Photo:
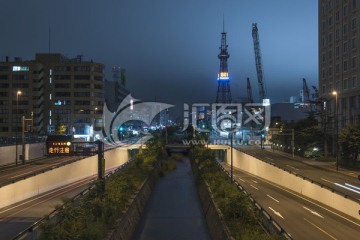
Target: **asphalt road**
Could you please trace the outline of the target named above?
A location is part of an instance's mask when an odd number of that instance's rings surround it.
[[[0,209],[0,239],[3,240],[13,239],[15,236],[29,227],[35,222],[54,211],[55,206],[63,203],[61,199],[73,197],[90,186],[91,182],[98,176],[92,176],[92,177],[84,179],[50,191],[32,198],[23,201],[7,207]]]
[[[284,153],[279,151],[274,152],[270,149],[263,149],[252,147],[241,147],[240,150],[250,155],[269,163],[277,166],[288,171],[298,175],[304,176],[322,185],[335,190],[340,193],[360,202],[360,182],[358,178],[360,171],[353,170],[340,167],[338,171],[337,171],[333,162],[322,162],[298,157],[292,158],[291,154]]]
[[[271,217],[295,239],[342,239],[346,240],[351,239],[360,239],[360,221],[352,218],[338,211],[327,206],[277,185],[238,169],[234,169],[234,178],[265,210]],[[358,184],[357,176],[357,172],[341,169],[339,173],[331,169],[333,165],[318,163],[313,161],[309,163],[304,159],[292,159],[290,155],[274,153],[263,149],[249,148],[241,150],[266,161],[270,164],[276,165],[305,176],[311,178],[321,181],[333,187],[335,182],[350,182],[355,185]],[[359,194],[344,188],[338,187],[337,190],[350,194],[355,198],[359,198]],[[229,172],[230,170],[230,165],[223,165]]]
[[[327,206],[284,188],[276,185],[261,178],[247,173],[238,169],[233,169],[234,178],[265,210],[271,217],[295,239],[342,239],[346,240],[353,239],[360,239],[360,221],[349,217],[346,215]],[[224,166],[229,172],[230,166],[226,165]]]
[[[18,180],[32,175],[36,172],[46,171],[47,170],[63,164],[69,162],[75,161],[84,157],[74,156],[63,156],[59,157],[55,156],[45,157],[41,159],[34,161],[29,161],[24,165],[20,165],[16,166],[14,165],[10,167],[8,166],[4,166],[0,167],[0,186],[3,186],[7,184],[11,184],[13,182]]]

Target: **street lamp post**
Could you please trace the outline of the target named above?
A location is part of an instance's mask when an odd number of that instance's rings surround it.
[[[20,96],[22,92],[19,89],[16,94],[16,114],[15,125],[16,141],[16,157],[15,162],[17,166],[18,164],[18,141],[17,137],[18,133],[18,102],[19,94]]]
[[[95,140],[95,134],[94,133],[96,125],[96,116],[98,108],[96,107],[95,106],[94,113],[94,119],[92,131],[92,136],[94,142]]]
[[[336,170],[338,171],[339,152],[339,147],[338,138],[339,134],[338,133],[339,129],[338,124],[338,93],[335,91],[334,90],[332,94],[335,96],[335,114],[334,112],[335,118],[336,135],[336,143],[335,141],[336,147]]]

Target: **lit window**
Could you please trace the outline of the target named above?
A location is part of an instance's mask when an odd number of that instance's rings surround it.
[[[29,67],[27,66],[13,66],[12,71],[29,71]]]

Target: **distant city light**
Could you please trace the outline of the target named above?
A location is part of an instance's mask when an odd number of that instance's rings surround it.
[[[27,66],[13,66],[12,71],[15,71],[13,72],[18,71],[29,71],[29,67]]]
[[[263,106],[270,106],[270,99],[263,99]]]

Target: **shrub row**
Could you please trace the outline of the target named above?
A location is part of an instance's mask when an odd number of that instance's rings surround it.
[[[232,184],[229,180],[228,176],[220,169],[216,162],[215,157],[210,150],[201,146],[194,146],[192,150],[192,157],[198,165],[202,177],[208,184],[216,204],[222,215],[226,225],[231,233],[232,237],[235,239],[266,239],[284,239],[283,236],[275,235],[271,235],[266,232],[260,223],[259,217],[255,208],[248,195],[238,189],[235,184]]]
[[[155,163],[159,160],[164,157],[166,153],[163,149],[161,144],[157,142],[150,142],[147,148],[133,158],[135,160],[129,163],[128,167],[114,174],[106,180],[105,191],[100,191],[101,187],[81,199],[77,204],[69,203],[69,200],[64,200],[65,204],[61,206],[57,206],[58,214],[53,218],[48,220],[41,226],[39,239],[47,240],[80,239],[88,240],[97,239],[103,239],[107,234],[109,229],[113,228],[116,221],[127,208],[130,199],[145,180],[153,168]]]

